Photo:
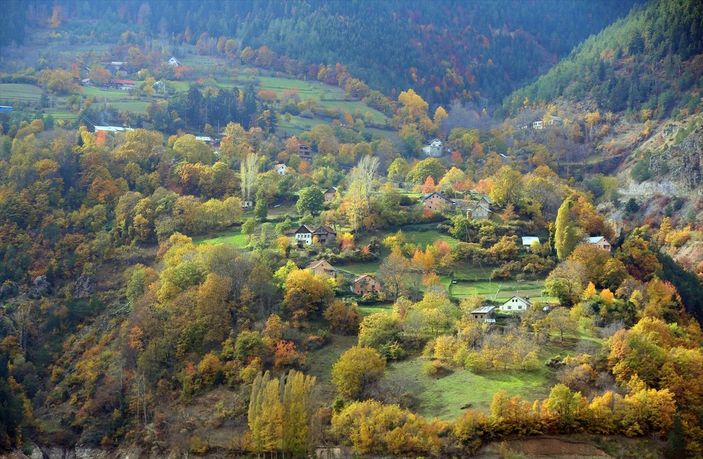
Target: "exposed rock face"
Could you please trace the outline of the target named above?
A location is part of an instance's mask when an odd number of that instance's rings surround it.
[[[677,182],[683,188],[688,191],[695,189],[703,184],[703,126],[699,126],[680,143],[677,145],[669,147],[660,154],[652,155],[649,166],[650,170],[656,177],[669,176],[671,180]]]
[[[39,298],[45,296],[49,293],[50,285],[45,275],[41,275],[43,276],[38,276],[32,281],[32,285],[29,292],[29,296],[32,298]]]
[[[95,292],[95,277],[88,275],[81,275],[76,281],[74,289],[74,295],[78,298],[83,298],[87,297],[91,295]]]

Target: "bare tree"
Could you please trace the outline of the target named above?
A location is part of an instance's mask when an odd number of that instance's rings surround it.
[[[250,153],[242,163],[241,162],[240,172],[242,199],[246,202],[251,202],[251,199],[256,182],[258,171],[258,162],[259,156],[255,153]]]
[[[362,225],[363,219],[370,211],[370,199],[373,192],[374,184],[374,179],[380,163],[378,157],[366,155],[360,160],[357,166],[353,168],[350,174],[349,186],[346,195],[346,199],[349,203],[348,212],[348,218],[353,228],[358,230]]]

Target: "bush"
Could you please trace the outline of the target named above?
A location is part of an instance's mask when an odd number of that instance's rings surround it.
[[[361,314],[356,303],[352,302],[348,303],[341,300],[334,300],[324,312],[324,317],[330,324],[331,329],[338,333],[348,335],[353,335],[358,332],[360,323],[362,318]]]
[[[651,178],[651,173],[649,167],[648,160],[641,160],[631,169],[631,176],[636,182],[640,183]]]
[[[370,385],[374,383],[382,377],[386,366],[385,361],[377,351],[373,349],[364,347],[354,346],[345,352],[334,365],[332,369],[332,381],[335,385],[339,394],[348,399],[355,399],[363,395]]]

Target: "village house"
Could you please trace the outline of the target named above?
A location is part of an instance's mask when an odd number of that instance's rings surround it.
[[[126,63],[122,61],[114,61],[107,63],[105,66],[112,70],[114,72],[122,71],[126,70],[125,65]]]
[[[338,189],[335,187],[329,187],[324,193],[324,201],[326,202],[330,202],[332,201],[336,198]]]
[[[287,165],[283,163],[276,163],[278,164],[274,164],[273,168],[279,176],[285,176],[287,172]]]
[[[480,200],[471,203],[468,207],[466,214],[467,218],[478,219],[485,219],[489,218],[491,212],[490,205],[486,202],[488,201]]]
[[[539,244],[540,242],[539,238],[534,236],[525,236],[521,237],[522,247],[529,250],[532,246],[535,243]]]
[[[332,266],[325,260],[316,260],[309,264],[306,268],[311,271],[318,275],[323,276],[327,276],[332,278],[336,277],[337,269]]]
[[[311,146],[300,142],[298,150],[300,159],[309,162],[313,161],[312,160],[312,150]]]
[[[241,208],[247,210],[253,208],[254,204],[253,201],[249,200],[242,200],[241,203]]]
[[[494,323],[495,321],[494,314],[495,310],[495,306],[483,306],[474,310],[470,313],[473,318],[482,322],[487,323]]]
[[[134,129],[126,127],[115,126],[111,126],[95,125],[94,128],[94,132],[108,132],[112,133],[121,132],[133,131]]]
[[[172,55],[168,61],[168,65],[172,67],[178,67],[182,65],[181,63],[178,59],[173,56]]]
[[[108,84],[108,86],[116,88],[120,90],[127,91],[134,89],[135,85],[135,81],[126,79],[112,79]]]
[[[544,127],[543,121],[539,120],[538,121],[534,121],[532,124],[532,129],[538,130],[542,130]]]
[[[548,119],[547,124],[550,126],[559,126],[563,125],[563,120],[560,116],[550,115]]]
[[[304,245],[311,245],[313,238],[313,230],[306,225],[302,225],[294,232],[294,239],[297,245],[301,246]]]
[[[209,136],[195,136],[195,139],[204,143],[211,145],[214,143],[214,139]]]
[[[433,157],[441,157],[443,153],[443,145],[441,140],[434,138],[429,145],[427,145],[422,148],[423,152],[426,156]]]
[[[593,245],[603,250],[610,252],[612,248],[608,240],[603,236],[596,236],[592,237],[587,237],[585,240],[586,243]]]
[[[335,231],[323,225],[314,230],[312,234],[314,239],[321,245],[332,245],[336,244],[337,240],[337,235]]]
[[[352,282],[351,289],[353,293],[359,296],[375,295],[379,295],[382,289],[381,282],[373,276],[368,274],[364,274],[355,278]]]
[[[447,197],[443,194],[438,192],[433,192],[424,196],[423,201],[423,210],[434,213],[439,213],[443,212],[446,208],[454,206],[454,201]]]
[[[524,312],[528,310],[532,305],[529,299],[524,298],[519,296],[514,296],[502,305],[499,308],[500,311],[511,312]]]
[[[164,82],[160,80],[155,82],[152,86],[152,87],[155,92],[155,93],[164,94],[166,93],[166,86]]]

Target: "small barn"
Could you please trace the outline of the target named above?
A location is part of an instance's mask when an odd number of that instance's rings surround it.
[[[494,314],[495,310],[495,306],[483,306],[472,311],[471,312],[471,317],[482,322],[491,323],[495,322]]]

